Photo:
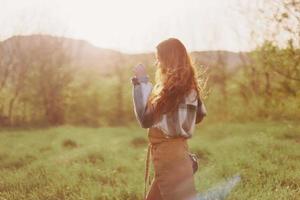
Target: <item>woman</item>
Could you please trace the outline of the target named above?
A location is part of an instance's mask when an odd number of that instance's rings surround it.
[[[201,90],[197,80],[198,75],[183,44],[178,39],[170,38],[157,45],[157,68],[155,76],[156,81],[156,85],[153,87],[146,72],[145,67],[140,64],[134,68],[134,76],[131,80],[133,84],[133,92],[134,112],[142,128],[148,128],[148,133],[149,145],[154,171],[154,177],[148,194],[146,196],[146,182],[145,185],[145,193],[144,195],[146,200],[190,200],[196,198],[196,192],[193,174],[192,162],[189,156],[187,139],[191,138],[194,130],[195,123],[199,123],[206,114],[204,104],[200,102]],[[147,181],[148,171],[149,148],[148,151],[145,181]]]

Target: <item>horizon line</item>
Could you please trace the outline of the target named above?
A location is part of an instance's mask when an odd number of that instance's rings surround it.
[[[0,43],[4,42],[15,37],[22,37],[39,36],[43,36],[54,37],[58,38],[69,39],[77,41],[80,41],[88,43],[93,46],[97,48],[105,50],[116,51],[123,54],[133,55],[136,54],[151,54],[155,53],[155,50],[151,51],[150,50],[138,51],[123,50],[119,48],[108,47],[100,46],[87,39],[69,36],[57,35],[49,33],[32,33],[28,34],[15,34],[8,36],[5,37],[0,40]],[[205,49],[200,50],[191,49],[193,50],[188,50],[188,53],[201,52],[223,52],[242,53],[247,53],[251,52],[256,49],[254,47],[254,49],[246,51],[241,51],[226,49]]]

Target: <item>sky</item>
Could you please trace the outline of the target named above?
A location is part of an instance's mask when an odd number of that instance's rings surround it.
[[[255,8],[255,1],[245,0],[25,0],[0,0],[0,40],[6,39],[14,35],[24,35],[38,33],[50,34],[86,40],[99,47],[108,48],[130,53],[154,52],[157,44],[161,41],[170,37],[175,37],[181,40],[185,45],[189,51],[217,50],[244,51],[249,51],[255,47],[251,37],[251,26],[249,26],[249,12],[244,12]]]

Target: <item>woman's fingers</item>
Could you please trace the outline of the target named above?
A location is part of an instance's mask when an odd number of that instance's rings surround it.
[[[146,76],[147,75],[145,66],[144,65],[140,63],[141,64],[139,64],[133,68],[134,75],[137,76]]]

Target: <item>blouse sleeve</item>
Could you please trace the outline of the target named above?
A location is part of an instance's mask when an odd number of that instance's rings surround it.
[[[200,99],[199,97],[198,99],[198,103],[196,115],[196,122],[195,122],[196,124],[200,123],[207,114],[207,112],[206,108],[204,104]]]
[[[136,117],[139,123],[142,128],[150,128],[154,123],[154,118],[155,106],[149,102],[148,101],[148,100],[153,88],[153,86],[151,82],[149,82],[149,78],[148,76],[145,76],[141,77],[133,77],[131,80],[133,85],[132,92],[134,111]]]

